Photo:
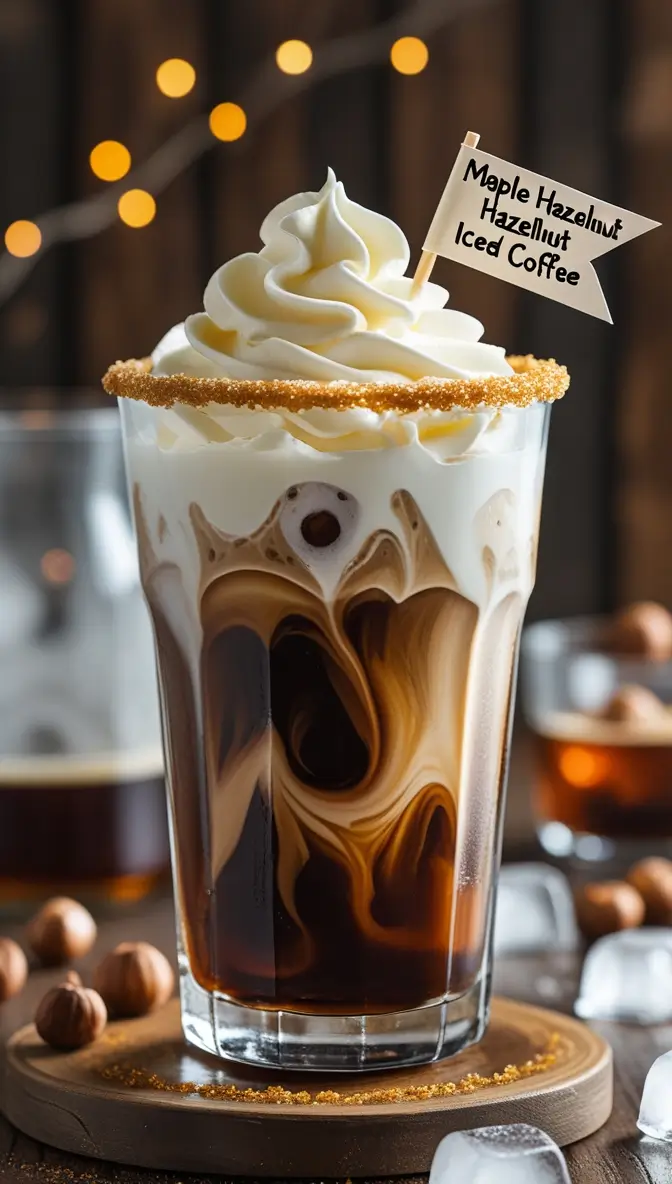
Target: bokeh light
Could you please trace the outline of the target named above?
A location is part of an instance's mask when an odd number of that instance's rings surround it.
[[[57,585],[63,585],[69,583],[74,576],[76,563],[73,556],[66,550],[59,548],[54,548],[44,553],[40,562],[40,568],[44,579],[49,583]]]
[[[54,424],[54,415],[51,411],[44,409],[30,408],[19,413],[19,420],[22,426],[26,429],[39,431],[51,428]]]
[[[127,225],[134,228],[140,228],[149,224],[154,218],[156,211],[156,203],[154,197],[146,191],[141,189],[130,189],[120,196],[117,207],[120,219]]]
[[[230,142],[238,139],[244,134],[247,124],[247,118],[245,112],[238,104],[231,102],[224,102],[217,105],[210,113],[209,124],[211,132],[217,139]]]
[[[127,174],[131,166],[131,154],[124,144],[114,140],[106,140],[97,144],[90,153],[89,161],[92,171],[99,179],[110,182],[117,181]]]
[[[559,760],[560,771],[567,782],[577,789],[592,788],[608,780],[611,770],[609,757],[604,753],[577,745],[567,747],[563,752]]]
[[[279,45],[276,51],[276,62],[280,70],[288,74],[301,74],[308,70],[312,64],[313,56],[311,47],[305,41],[292,39],[286,41]]]
[[[181,58],[171,58],[161,63],[156,72],[156,82],[159,90],[169,98],[178,98],[183,97],[193,89],[196,79],[196,72],[192,64]]]
[[[36,253],[40,248],[42,237],[40,229],[34,222],[26,220],[17,220],[7,227],[4,237],[4,241],[8,252],[17,257],[28,257]]]
[[[408,75],[419,74],[426,66],[429,58],[429,52],[427,46],[421,39],[411,36],[404,36],[393,43],[390,53],[390,59],[393,66],[398,72]]]

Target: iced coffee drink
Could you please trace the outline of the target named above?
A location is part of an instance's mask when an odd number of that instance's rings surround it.
[[[444,308],[448,293],[432,283],[413,294],[407,241],[394,223],[353,203],[331,173],[321,192],[299,194],[275,208],[262,223],[262,251],[236,257],[217,271],[205,291],[204,310],[169,332],[147,362],[117,363],[104,379],[107,390],[121,397],[144,587],[155,627],[171,805],[184,1027],[188,1039],[214,1053],[268,1065],[350,1069],[419,1062],[444,1056],[481,1037],[487,1015],[490,929],[519,627],[534,577],[548,406],[567,389],[567,373],[555,363],[516,358],[481,342],[482,326],[472,317]]]

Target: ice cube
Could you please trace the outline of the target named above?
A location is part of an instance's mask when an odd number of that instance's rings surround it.
[[[643,1025],[660,1023],[672,1019],[672,928],[645,927],[637,930],[622,931],[599,939],[588,952],[584,963],[579,997],[575,1005],[575,1012],[583,1018],[638,1023]]]
[[[642,1096],[640,1111],[637,1125],[642,1132],[656,1139],[672,1142],[672,1050],[662,1055],[654,1062],[647,1075]]]
[[[474,1130],[454,1132],[446,1136],[439,1144],[432,1163],[429,1184],[571,1184],[563,1154],[551,1138],[541,1130],[528,1124],[514,1124],[478,1128]]]
[[[557,869],[542,863],[504,865],[501,871],[497,893],[494,944],[496,954],[574,949],[578,939],[572,895],[566,877]]]

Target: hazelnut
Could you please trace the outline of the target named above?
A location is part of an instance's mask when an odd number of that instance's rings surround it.
[[[36,1029],[41,1038],[53,1048],[61,1050],[73,1050],[91,1043],[101,1035],[107,1023],[107,1012],[103,1000],[96,991],[88,989],[73,981],[67,981],[48,991],[38,1007],[35,1017]]]
[[[585,884],[575,895],[575,904],[578,924],[585,937],[591,939],[624,929],[637,927],[643,922],[645,913],[644,901],[638,891],[630,884],[623,881],[604,881]]]
[[[608,643],[611,649],[619,653],[637,656],[659,662],[666,661],[672,657],[672,614],[663,606],[654,602],[642,602],[630,605],[617,614],[608,629]]]
[[[26,933],[28,943],[42,964],[46,966],[58,965],[83,956],[90,951],[96,939],[97,929],[92,916],[81,904],[72,899],[64,897],[55,897],[46,902],[29,924]]]
[[[24,987],[28,973],[28,965],[26,957],[20,946],[14,941],[8,938],[0,938],[0,1003],[4,1002],[19,993]]]
[[[640,894],[644,900],[646,911],[646,920],[648,924],[667,926],[672,925],[672,861],[659,857],[649,857],[635,864],[628,873],[627,880]]]
[[[124,942],[119,945],[102,960],[94,974],[94,985],[104,1000],[111,1014],[117,1017],[131,1017],[143,1015],[155,1008],[165,1004],[172,994],[174,983],[173,971],[168,961],[160,951],[146,942]]]
[[[634,684],[625,684],[616,691],[600,714],[603,719],[617,722],[646,723],[662,717],[666,714],[665,704],[651,691],[645,687]]]

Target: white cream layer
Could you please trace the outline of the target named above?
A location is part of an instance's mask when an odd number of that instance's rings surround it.
[[[153,355],[156,374],[191,373],[249,379],[287,378],[326,381],[411,381],[426,377],[458,378],[511,373],[503,349],[480,342],[484,327],[473,317],[444,307],[449,293],[430,282],[415,294],[406,272],[410,256],[408,241],[394,222],[350,200],[330,169],[321,191],[300,193],[274,207],[261,225],[262,250],[238,255],[218,269],[209,281],[204,296],[204,311],[186,318],[184,339],[165,337]]]
[[[454,408],[448,411],[428,410],[401,415],[393,411],[381,413],[359,407],[341,411],[313,408],[297,413],[280,410],[251,409],[213,403],[202,409],[180,404],[162,411],[158,443],[165,450],[191,448],[199,444],[226,443],[253,451],[266,451],[289,448],[299,441],[319,453],[337,453],[397,448],[409,445],[420,446],[439,460],[449,460],[469,454],[490,454],[515,446],[516,418],[494,408],[482,407],[475,411]],[[201,361],[187,342],[182,326],[177,326],[165,337],[176,346],[172,355],[181,373],[205,376]],[[154,356],[161,357],[161,347]]]
[[[432,283],[413,294],[411,278],[405,275],[410,255],[407,239],[394,222],[349,200],[331,170],[320,192],[300,193],[274,207],[261,226],[261,252],[241,254],[218,269],[207,285],[203,310],[167,332],[152,354],[153,373],[257,380],[284,378],[326,381],[413,381],[424,377],[463,378],[512,373],[503,349],[480,342],[484,327],[472,316],[444,308],[449,293]],[[401,415],[392,411],[381,414],[359,407],[343,411],[312,409],[299,413],[243,409],[212,404],[204,409],[179,406],[164,413],[158,441],[163,449],[190,447],[199,442],[235,443],[265,452],[302,442],[318,453],[379,450],[419,444],[442,461],[474,452],[485,453],[506,449],[510,422],[494,409],[430,411]]]
[[[360,509],[355,529],[344,533],[344,551],[330,557],[327,571],[318,552],[305,555],[328,599],[338,572],[356,555],[368,536],[379,530],[389,530],[404,541],[391,505],[394,492],[405,489],[415,499],[462,594],[484,610],[514,590],[527,599],[532,586],[543,467],[543,437],[546,409],[543,405],[497,412],[497,426],[483,431],[491,447],[478,449],[461,437],[466,450],[445,463],[417,439],[402,447],[337,452],[316,450],[282,429],[254,437],[205,442],[196,434],[166,441],[170,412],[131,400],[121,400],[127,428],[127,453],[130,480],[140,487],[147,528],[158,560],[176,564],[188,586],[188,599],[196,606],[199,565],[188,508],[196,504],[213,527],[232,535],[249,537],[267,518],[274,504],[293,485],[335,486],[355,497]],[[494,573],[491,579],[484,563],[485,547],[494,555]],[[161,517],[166,525],[159,539],[158,523]]]

